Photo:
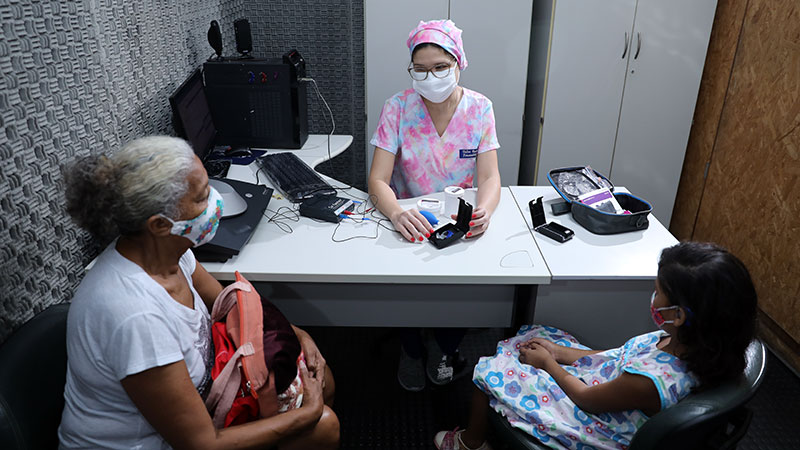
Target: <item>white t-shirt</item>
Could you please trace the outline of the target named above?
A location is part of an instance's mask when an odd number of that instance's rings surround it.
[[[194,309],[190,309],[175,300],[139,266],[121,255],[115,248],[116,241],[111,243],[99,257],[78,288],[71,303],[67,324],[67,342],[68,364],[65,391],[65,404],[59,434],[60,448],[93,448],[138,449],[169,448],[169,446],[145,419],[123,389],[120,380],[148,369],[184,360],[194,385],[202,389],[208,385],[213,358],[210,331],[210,316],[204,303],[193,287],[191,276],[196,266],[194,255],[188,250],[180,259],[179,266],[188,282],[194,297]]]

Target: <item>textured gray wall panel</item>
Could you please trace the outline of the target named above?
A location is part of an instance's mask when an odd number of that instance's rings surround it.
[[[310,2],[235,0],[203,1],[179,0],[135,0],[26,1],[0,0],[0,343],[19,325],[51,304],[69,300],[83,273],[83,268],[99,249],[91,238],[73,225],[65,213],[61,165],[83,154],[114,150],[131,139],[153,133],[172,134],[168,95],[213,52],[205,39],[210,20],[221,21],[226,55],[234,55],[233,20],[246,16],[252,24],[255,56],[279,56],[291,47],[301,51],[334,112],[338,133],[354,135],[352,150],[336,159],[328,174],[364,186],[364,135],[363,2],[352,0]],[[328,133],[329,125],[322,115],[322,106],[313,93],[308,94],[311,133]]]
[[[54,1],[37,3],[8,1],[0,2],[0,288],[0,342],[14,329],[48,305],[68,300],[81,278],[84,266],[98,251],[90,237],[75,227],[65,213],[61,164],[81,155],[118,148],[123,143],[144,134],[171,133],[168,95],[210,52],[205,36],[210,20],[220,15],[219,3],[198,6],[192,1],[127,1]]]

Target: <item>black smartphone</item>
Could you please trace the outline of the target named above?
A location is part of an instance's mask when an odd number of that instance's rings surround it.
[[[529,208],[533,225],[535,231],[540,233],[558,242],[565,242],[569,240],[574,236],[574,232],[569,228],[554,222],[546,223],[545,215],[541,196],[529,202]]]

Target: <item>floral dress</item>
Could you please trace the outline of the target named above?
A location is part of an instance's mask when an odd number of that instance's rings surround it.
[[[477,164],[477,154],[499,149],[495,127],[495,119],[491,101],[481,94],[463,87],[463,95],[443,135],[439,136],[422,98],[412,88],[397,94],[386,101],[380,117],[377,129],[370,142],[374,146],[384,149],[396,155],[391,181],[391,185],[398,198],[410,198],[443,191],[445,187],[453,185],[469,188],[473,187]]]
[[[534,325],[522,327],[515,337],[499,342],[495,356],[481,358],[474,371],[473,382],[489,396],[491,407],[506,417],[512,425],[534,436],[545,445],[555,449],[627,448],[635,432],[649,417],[639,410],[597,414],[589,414],[578,408],[547,372],[519,362],[519,347],[536,336],[566,347],[588,349],[567,333],[555,328]],[[660,396],[662,410],[676,403],[689,393],[697,383],[696,378],[688,372],[683,362],[675,356],[657,349],[656,345],[666,333],[661,330],[632,338],[621,347],[581,358],[570,365],[561,367],[588,385],[595,385],[612,380],[624,372],[646,376],[652,380]]]

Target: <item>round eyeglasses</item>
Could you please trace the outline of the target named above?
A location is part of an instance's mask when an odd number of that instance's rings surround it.
[[[445,78],[450,75],[455,63],[439,63],[428,69],[420,67],[409,66],[407,70],[413,80],[420,81],[427,79],[429,72],[436,78]]]

